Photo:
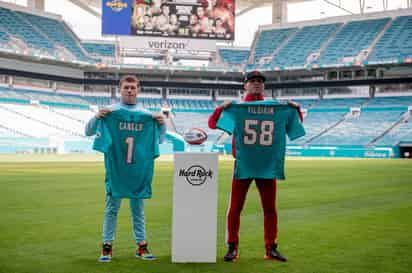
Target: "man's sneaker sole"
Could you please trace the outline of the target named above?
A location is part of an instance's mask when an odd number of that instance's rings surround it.
[[[152,261],[157,259],[156,257],[152,255],[150,256],[143,256],[135,255],[136,258],[139,259],[143,260]]]
[[[107,257],[101,257],[97,260],[102,263],[107,263],[112,261],[112,258],[110,257],[111,258]]]
[[[280,259],[275,257],[267,256],[269,255],[264,255],[264,259],[267,260],[272,260],[280,262],[287,262],[287,260]]]
[[[239,253],[235,258],[232,259],[224,258],[225,263],[226,262],[235,262],[240,258]]]

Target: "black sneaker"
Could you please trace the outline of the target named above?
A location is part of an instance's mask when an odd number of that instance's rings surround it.
[[[102,246],[101,256],[99,258],[99,262],[111,262],[112,258],[112,245],[107,243],[104,243]]]
[[[232,262],[236,261],[239,257],[239,251],[237,245],[232,243],[229,243],[228,246],[228,250],[224,257],[224,261],[231,262]]]
[[[287,258],[282,255],[277,249],[277,244],[272,244],[266,251],[266,253],[264,257],[264,259],[273,260],[281,261],[282,262],[286,262],[287,260]]]

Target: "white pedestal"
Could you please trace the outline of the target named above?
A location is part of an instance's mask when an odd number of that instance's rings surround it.
[[[218,153],[181,153],[174,154],[174,167],[172,238],[172,262],[179,263],[203,262],[216,263],[217,218],[217,179]]]

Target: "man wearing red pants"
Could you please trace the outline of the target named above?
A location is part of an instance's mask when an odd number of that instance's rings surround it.
[[[228,239],[227,237],[228,250],[224,258],[225,261],[235,261],[239,256],[239,251],[238,247],[239,243],[240,216],[250,184],[254,179],[260,195],[264,215],[264,223],[265,259],[271,259],[286,262],[287,259],[278,251],[277,244],[277,223],[276,200],[276,192],[277,182],[275,178],[270,179],[259,177],[260,175],[244,178],[240,172],[241,165],[236,155],[236,137],[236,130],[232,141],[232,154],[236,159],[230,201],[227,218],[227,227]],[[280,125],[276,123],[276,130],[274,124],[267,120],[262,123],[261,129],[257,120],[252,120],[254,124],[246,123],[244,127],[246,132],[241,138],[242,140],[256,142],[262,141],[265,146],[275,146],[269,133],[274,135],[274,131],[279,130]],[[259,71],[253,71],[246,75],[244,83],[245,94],[242,102],[255,102],[264,100],[264,87],[265,77]],[[291,140],[305,134],[303,128],[300,124],[302,117],[299,106],[291,102],[284,107],[293,109],[286,109],[296,119],[293,124],[285,124],[285,130]],[[232,102],[226,102],[218,106],[209,118],[208,124],[211,129],[220,128],[218,124],[220,118],[223,111],[234,106]],[[253,113],[257,114],[255,110],[260,111],[265,111],[266,107],[249,107],[253,104],[246,104]],[[264,166],[266,172],[272,173],[271,169],[274,165],[270,163]],[[274,177],[283,177],[283,162],[280,176],[275,175]],[[257,126],[262,137],[257,137]],[[245,149],[251,149],[249,145],[244,145]],[[268,141],[270,141],[270,145],[266,145]],[[274,108],[267,107],[269,110]],[[298,129],[289,129],[293,127]]]

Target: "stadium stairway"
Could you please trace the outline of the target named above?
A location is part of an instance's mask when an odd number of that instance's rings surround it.
[[[23,19],[21,16],[17,16],[17,12],[7,9],[0,7],[0,24],[8,33],[8,34],[16,37],[20,39],[24,42],[28,49],[38,52],[39,50],[42,54],[46,54],[50,56],[55,56],[54,46],[49,40],[43,33],[39,32],[26,22],[27,20]]]
[[[321,136],[325,134],[334,128],[340,125],[341,123],[345,122],[346,119],[352,115],[352,113],[348,112],[350,113],[345,114],[342,118],[335,123],[328,127],[323,130],[317,134],[311,137],[302,144],[305,145],[309,144],[316,139],[321,137]]]
[[[280,50],[272,60],[270,66],[271,69],[285,69],[295,67],[304,67],[308,58],[314,58],[322,45],[336,30],[341,24],[321,24],[323,25],[311,26],[307,26],[302,28],[294,35],[288,39],[288,43]]]
[[[375,38],[370,45],[367,50],[367,52],[361,61],[362,62],[366,61],[374,50],[374,49],[378,42],[379,42],[386,32],[392,25],[394,21],[395,20],[389,20],[384,27],[380,32]]]
[[[74,42],[78,49],[80,49],[80,53],[75,51],[74,50],[75,55],[83,61],[94,62],[96,62],[97,59],[92,58],[88,52],[82,45],[79,38],[77,36],[73,31],[66,23],[65,21],[62,21],[62,24],[64,28],[71,38]]]
[[[39,33],[47,37],[47,40],[51,42],[51,44],[55,45],[59,45],[66,48],[71,54],[75,56],[78,61],[91,62],[95,62],[95,60],[90,57],[88,53],[81,44],[79,39],[65,22],[49,18],[26,13],[18,11],[14,12],[14,13],[25,20],[34,29]]]
[[[262,64],[268,62],[266,61],[272,59],[273,54],[279,46],[283,44],[283,43],[289,36],[298,30],[295,28],[285,28],[283,29],[276,29],[264,30],[260,32],[257,39],[255,47],[251,55],[253,56],[253,63],[246,66],[246,70],[254,70]]]
[[[250,66],[251,67],[254,62],[256,55],[256,50],[258,42],[259,39],[258,39],[261,33],[262,32],[258,30],[257,34],[255,35],[251,45],[250,48],[249,55],[246,61],[246,66]]]
[[[355,112],[351,115],[348,115],[344,122],[342,122],[337,126],[331,129],[319,137],[313,140],[311,144],[334,145],[356,145],[365,146],[372,140],[384,132],[397,121],[404,114],[405,109],[394,108],[386,110],[384,109],[376,110],[367,108],[360,111],[362,112]]]
[[[409,111],[406,112],[401,116],[399,120],[392,125],[379,135],[370,141],[367,145],[368,146],[372,146],[374,145],[382,139],[392,131],[393,131],[398,127],[407,122],[409,122],[409,120],[411,116],[411,112]]]
[[[409,110],[409,116],[408,116],[401,122],[376,142],[376,145],[384,145],[395,146],[402,142],[411,143],[412,143],[412,114]]]
[[[56,114],[57,115],[59,115],[68,119],[70,119],[74,121],[79,122],[83,125],[87,124],[86,123],[84,120],[76,118],[77,117],[73,117],[67,114],[60,111],[56,110],[52,108],[49,108],[49,112],[50,111]]]
[[[82,137],[85,135],[75,132],[66,128],[47,122],[38,118],[33,117],[27,114],[28,113],[23,113],[14,109],[13,110],[10,106],[6,106],[3,104],[4,105],[0,105],[0,109],[1,109],[8,112],[25,118],[29,120],[31,120],[44,125],[48,127],[56,129],[59,131],[64,132],[63,136],[64,135],[68,135]]]
[[[335,39],[337,34],[341,31],[344,26],[344,24],[340,24],[327,40],[322,44],[318,51],[318,52],[315,53],[315,55],[309,56],[306,61],[305,66],[305,67],[308,66],[317,61],[324,52],[331,42]]]
[[[23,137],[29,137],[29,138],[33,137],[33,136],[26,134],[16,129],[10,128],[1,124],[0,123],[0,128],[5,131],[8,132],[10,132],[12,136],[16,136],[15,135]]]
[[[385,32],[379,40],[370,55],[368,59],[368,63],[391,62],[401,60],[412,57],[412,41],[410,38],[410,34],[412,30],[412,16],[400,16],[393,20],[389,28]]]
[[[32,28],[38,33],[42,35],[47,41],[49,43],[52,45],[55,45],[53,41],[47,36],[47,33],[45,33],[40,29],[33,24],[28,20],[26,18],[22,13],[18,12],[14,12],[14,15],[19,18],[19,20],[23,21]],[[56,54],[57,52],[55,46],[53,47],[54,55],[58,55]]]
[[[24,52],[28,51],[28,47],[25,42],[20,39],[13,36],[4,28],[0,25],[0,48],[2,48],[6,50],[6,51],[10,50],[15,52]]]
[[[386,17],[384,18],[363,20],[357,21],[353,21],[346,23],[342,29],[337,33],[335,37],[327,47],[324,52],[316,62],[317,64],[325,66],[333,66],[337,64],[343,64],[352,63],[361,52],[370,46],[370,45],[377,35],[378,35],[391,19]]]
[[[270,69],[274,68],[272,66],[275,61],[276,58],[280,51],[287,46],[290,41],[298,34],[299,30],[300,29],[292,29],[289,34],[278,46],[269,57],[270,61],[266,63],[259,65],[257,69]]]

